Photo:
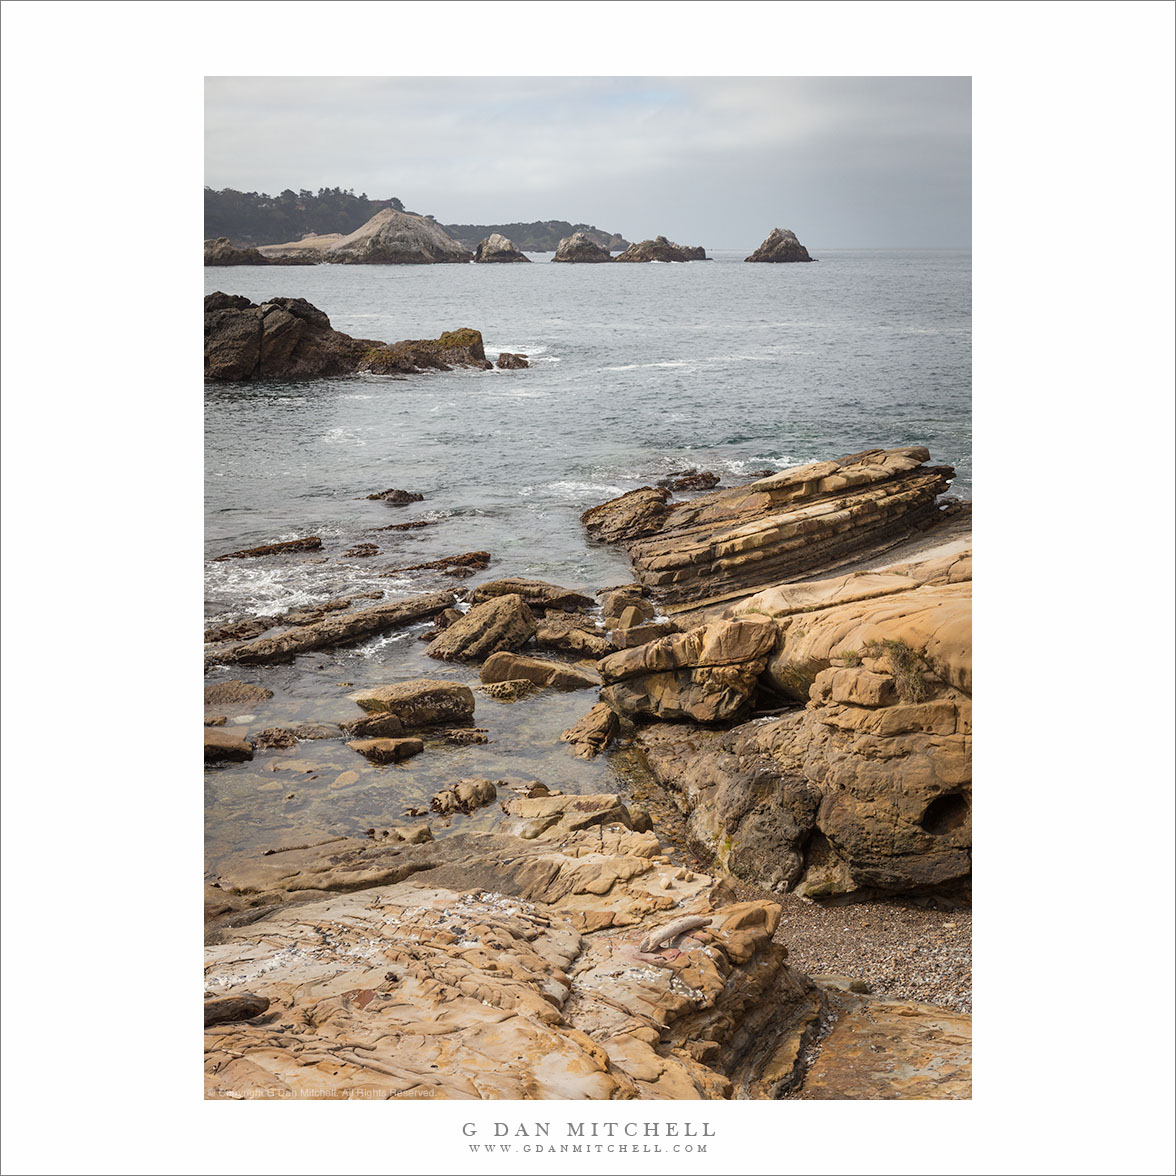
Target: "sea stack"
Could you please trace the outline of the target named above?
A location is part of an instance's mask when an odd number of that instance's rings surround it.
[[[806,249],[799,241],[793,231],[786,229],[774,228],[758,249],[744,260],[748,262],[809,262],[813,260]]]
[[[353,233],[343,236],[332,234],[305,238],[300,241],[259,247],[258,252],[267,259],[297,257],[325,263],[360,264],[420,264],[465,263],[473,260],[473,255],[445,232],[437,223],[428,218],[387,208],[381,210]]]
[[[493,233],[478,244],[474,257],[475,262],[482,263],[493,263],[530,262],[530,259],[525,256],[510,239],[498,233]]]
[[[552,262],[566,262],[570,263],[583,262],[612,262],[612,257],[608,251],[593,241],[582,231],[577,231],[570,237],[561,239]]]
[[[663,236],[659,236],[652,240],[646,240],[631,245],[614,260],[621,262],[685,262],[697,260],[707,260],[703,246],[687,247],[669,241]]]

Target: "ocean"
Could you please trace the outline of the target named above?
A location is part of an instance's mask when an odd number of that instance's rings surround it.
[[[587,593],[632,579],[624,553],[587,542],[578,517],[589,506],[688,467],[714,471],[729,486],[772,471],[874,447],[925,444],[934,462],[955,466],[954,494],[971,498],[971,254],[964,251],[813,250],[816,264],[742,264],[748,251],[714,251],[714,261],[683,264],[554,265],[542,254],[530,265],[241,267],[205,269],[205,292],[306,298],[350,335],[391,342],[469,326],[482,331],[489,360],[505,350],[529,355],[529,370],[429,373],[402,378],[367,376],[289,383],[206,385],[206,624],[217,624],[369,591],[403,596],[513,575],[546,579]],[[296,837],[347,834],[405,822],[404,812],[462,776],[527,778],[577,792],[625,788],[626,757],[578,761],[557,737],[594,703],[594,692],[544,693],[511,705],[479,696],[474,722],[490,731],[484,746],[435,746],[403,765],[375,768],[339,741],[315,741],[205,773],[209,865]],[[345,696],[359,686],[426,676],[476,682],[478,668],[424,658],[421,625],[353,648],[307,655],[286,666],[213,670],[208,681],[246,677],[276,692],[254,715],[228,715],[231,724],[252,730],[299,719],[335,722],[360,713]],[[393,569],[475,549],[491,552],[491,568],[469,580]],[[224,552],[308,535],[323,539],[321,553],[213,563]],[[425,500],[399,509],[363,496],[393,487],[421,493]],[[452,828],[489,827],[495,806],[476,817],[457,817]],[[412,518],[436,524],[399,533],[374,529]],[[376,543],[376,557],[343,557],[357,543]]]

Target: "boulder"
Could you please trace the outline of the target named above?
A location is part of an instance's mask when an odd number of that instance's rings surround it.
[[[527,262],[531,261],[517,247],[514,242],[501,234],[496,232],[479,242],[474,254],[474,261],[480,263],[498,263]]]
[[[366,500],[380,501],[389,505],[398,506],[406,505],[424,500],[424,496],[419,493],[396,488],[391,488],[365,496]],[[400,524],[395,526],[407,526],[410,524]]]
[[[580,517],[591,538],[610,543],[627,542],[658,533],[665,525],[671,513],[667,503],[670,493],[666,488],[642,487],[586,511]]]
[[[562,663],[553,662],[506,652],[493,653],[481,667],[480,676],[483,683],[494,683],[525,679],[540,687],[549,686],[561,690],[575,690],[596,687],[601,684],[600,678],[596,675]]]
[[[813,260],[809,255],[807,250],[798,240],[796,236],[791,230],[774,228],[758,249],[744,260],[751,262],[809,262]]]
[[[342,723],[341,728],[346,734],[358,739],[379,738],[394,738],[403,735],[405,731],[405,724],[397,714],[390,711],[377,711]]]
[[[538,648],[555,650],[584,658],[599,659],[614,651],[614,645],[605,631],[598,627],[592,618],[581,614],[559,612],[552,610],[536,623],[535,643]]]
[[[712,471],[700,471],[693,469],[659,480],[658,485],[674,492],[689,492],[709,490],[718,485],[721,480],[719,476]]]
[[[562,612],[582,612],[595,606],[592,598],[573,590],[543,581],[513,577],[482,583],[470,595],[471,603],[479,604],[496,597],[513,594],[519,595],[531,610],[538,612],[545,612],[553,609]]]
[[[530,680],[524,679],[515,679],[500,682],[486,683],[479,687],[480,691],[490,697],[502,702],[513,702],[530,695],[537,691],[540,687]]]
[[[663,236],[659,236],[654,239],[632,244],[614,259],[619,262],[685,262],[699,260],[707,260],[704,248],[700,246],[693,247],[683,246],[669,241]]]
[[[430,803],[431,810],[442,815],[451,815],[455,813],[469,813],[494,801],[498,795],[495,782],[484,778],[470,778],[461,780],[452,786],[439,792],[432,797]]]
[[[343,553],[343,558],[368,558],[380,554],[380,549],[377,544],[369,543],[360,543],[349,549]]]
[[[227,381],[315,378],[354,374],[363,371],[378,374],[411,373],[429,369],[449,370],[456,365],[487,369],[492,366],[485,357],[481,333],[468,327],[444,333],[436,340],[410,340],[388,345],[374,340],[357,339],[332,329],[327,315],[304,299],[283,297],[256,305],[243,298],[218,292],[205,297],[205,379]]]
[[[307,551],[319,551],[322,546],[321,540],[317,535],[286,541],[239,550],[216,557],[212,562],[219,562],[232,559],[253,558],[279,554],[297,553]]]
[[[600,695],[619,715],[712,723],[729,721],[747,710],[778,638],[778,629],[771,621],[748,617],[731,621],[721,620],[612,654],[598,664],[606,686]]]
[[[239,736],[218,727],[206,727],[204,729],[204,762],[208,764],[224,762],[241,762],[253,759],[254,750],[250,743]]]
[[[621,730],[621,721],[618,716],[607,703],[601,702],[595,705],[572,727],[562,732],[561,740],[571,744],[576,756],[585,759],[591,759],[604,750],[608,743]]]
[[[626,628],[614,628],[611,632],[611,640],[616,649],[629,649],[670,635],[678,630],[675,622],[664,622],[650,623],[634,624]]]
[[[585,512],[582,519],[591,537],[625,544],[639,580],[660,603],[701,608],[727,603],[813,572],[880,551],[942,520],[937,500],[955,474],[949,466],[927,466],[929,451],[921,446],[873,450],[786,470],[743,486],[709,492],[667,510],[668,489],[637,491]]]
[[[286,749],[296,746],[298,742],[298,737],[291,729],[282,727],[271,727],[261,731],[253,740],[256,748],[263,750],[278,749]]]
[[[257,684],[236,680],[231,680],[210,684],[204,687],[204,707],[223,707],[250,706],[273,697],[272,691]]]
[[[345,235],[327,234],[298,241],[258,247],[260,254],[269,260],[293,258],[311,262],[342,264],[418,264],[465,263],[473,260],[472,254],[446,233],[442,227],[430,218],[389,208],[380,210],[354,232]]]
[[[570,263],[583,262],[611,262],[612,258],[609,251],[596,243],[582,231],[577,231],[569,237],[561,239],[554,255],[553,262],[566,262]]]
[[[426,651],[429,656],[443,660],[482,660],[496,652],[518,649],[534,635],[536,628],[535,618],[521,596],[517,593],[494,597],[474,606],[465,616],[451,624],[431,642]]]
[[[434,616],[455,604],[455,598],[451,592],[435,592],[401,600],[386,602],[371,608],[350,612],[329,614],[319,621],[291,628],[275,635],[219,649],[208,655],[209,661],[229,664],[262,664],[293,659],[296,655],[312,650],[348,644]]]
[[[360,690],[349,696],[360,708],[377,715],[391,715],[396,717],[405,729],[411,729],[444,725],[468,726],[474,715],[475,703],[472,690],[459,682],[421,678],[399,683]]]
[[[423,742],[416,738],[375,738],[349,742],[348,747],[375,763],[380,764],[397,763],[421,753],[424,748]]]
[[[526,369],[530,366],[526,354],[503,352],[499,355],[496,367],[503,370],[522,369]]]

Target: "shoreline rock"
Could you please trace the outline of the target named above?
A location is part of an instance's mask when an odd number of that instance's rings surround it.
[[[479,243],[475,251],[473,260],[478,263],[510,263],[519,262],[530,263],[530,259],[525,256],[510,239],[498,233],[493,233]]]
[[[663,236],[658,236],[653,240],[648,239],[638,243],[632,244],[613,260],[619,262],[684,262],[709,260],[702,246],[688,247],[669,241]]]
[[[552,263],[611,263],[613,259],[609,251],[592,240],[583,232],[576,232],[572,236],[561,240],[552,259]]]
[[[305,263],[348,264],[428,264],[465,263],[473,260],[473,255],[445,232],[441,226],[429,218],[388,208],[381,210],[351,234],[327,234],[305,238],[300,241],[261,246],[257,250],[267,260],[300,260]]]
[[[757,249],[744,260],[748,262],[809,262],[813,261],[805,247],[801,244],[792,230],[774,228]]]

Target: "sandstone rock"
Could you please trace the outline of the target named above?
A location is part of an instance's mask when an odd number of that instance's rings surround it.
[[[356,719],[343,722],[340,727],[347,734],[356,738],[392,738],[401,736],[406,730],[405,725],[397,714],[390,711],[368,714]]]
[[[612,629],[611,640],[617,649],[629,649],[668,636],[677,631],[677,627],[673,622],[638,623],[627,628]]]
[[[614,642],[586,618],[584,623],[577,624],[572,621],[558,621],[553,618],[560,614],[549,614],[546,618],[538,622],[535,638],[536,646],[541,649],[556,650],[582,658],[600,659],[615,650]]]
[[[586,511],[580,517],[591,538],[606,542],[626,542],[655,534],[663,528],[670,513],[667,503],[669,491],[663,488],[642,487]]]
[[[451,815],[455,813],[469,813],[494,801],[498,795],[495,782],[482,778],[462,779],[451,787],[436,794],[431,798],[430,809],[442,815]]]
[[[656,614],[656,608],[652,601],[646,599],[641,590],[634,588],[622,588],[606,594],[602,601],[602,609],[606,625],[612,628],[621,628],[620,622],[630,608],[636,610],[637,616],[636,620],[630,615],[630,624],[624,627],[632,627],[636,624],[650,622]]]
[[[290,659],[303,652],[353,643],[367,637],[392,630],[437,614],[455,603],[455,598],[451,592],[435,592],[400,600],[386,602],[367,609],[328,616],[318,622],[289,629],[272,637],[263,638],[218,650],[208,656],[211,661],[229,664],[262,664]]]
[[[240,550],[216,557],[212,562],[218,562],[232,559],[253,558],[279,554],[295,553],[306,551],[319,551],[322,546],[321,540],[317,535],[303,538]]]
[[[424,750],[423,741],[415,738],[375,738],[349,742],[348,747],[376,763],[381,764],[397,763],[420,753]]]
[[[313,741],[338,738],[341,732],[339,727],[324,724],[308,722],[294,723],[290,729],[299,740]]]
[[[574,232],[571,237],[561,239],[552,260],[554,262],[612,262],[612,257],[608,250],[595,243],[583,232]]]
[[[441,570],[447,572],[461,568],[467,568],[472,570],[484,570],[492,557],[490,553],[485,551],[477,551],[463,553],[417,564],[392,569],[384,575],[397,576],[406,571],[427,570]]]
[[[615,260],[619,262],[685,262],[697,260],[707,260],[704,248],[700,246],[692,247],[682,246],[669,241],[663,236],[659,236],[654,239],[632,244],[619,255]]]
[[[572,590],[543,581],[511,577],[480,584],[470,596],[471,603],[478,604],[496,597],[518,594],[532,611],[545,612],[549,610],[557,610],[561,612],[577,612],[592,608],[594,603],[592,598]]]
[[[809,262],[813,260],[804,246],[800,244],[795,234],[790,230],[774,228],[758,249],[744,260],[751,262]]]
[[[204,721],[204,726],[217,727],[224,726],[227,722],[227,716],[221,715],[215,716],[207,716]]]
[[[506,702],[513,702],[536,692],[540,687],[525,678],[484,684],[478,688],[489,697]]]
[[[204,706],[209,707],[224,707],[247,706],[261,702],[273,697],[273,692],[259,685],[238,680],[230,680],[211,684],[204,686]]]
[[[216,727],[204,727],[204,762],[208,764],[224,762],[239,762],[251,760],[254,754],[253,746],[239,736]]]
[[[601,702],[593,706],[576,724],[562,732],[560,739],[571,744],[577,758],[592,759],[603,750],[620,729],[620,719],[607,703]]]
[[[379,211],[356,231],[346,235],[328,234],[299,241],[259,247],[259,252],[267,259],[297,258],[324,263],[359,264],[417,264],[464,263],[473,260],[471,253],[454,240],[435,222],[426,217],[386,208]]]
[[[260,1015],[269,1008],[270,999],[249,993],[242,993],[234,996],[206,999],[203,1006],[205,1028],[220,1024],[251,1019]]]
[[[565,664],[537,659],[503,651],[494,654],[486,660],[481,669],[480,676],[484,684],[525,679],[539,686],[549,686],[561,690],[575,690],[599,686],[602,682],[598,676]]]
[[[406,729],[455,724],[468,725],[474,714],[475,704],[473,693],[469,687],[453,681],[429,679],[415,679],[405,682],[361,690],[350,696],[362,709],[379,715],[393,714]],[[355,730],[355,724],[351,724],[348,729]]]
[[[496,365],[498,369],[509,370],[526,369],[530,367],[528,358],[525,354],[519,353],[500,352]]]
[[[707,723],[728,721],[746,710],[779,635],[773,622],[750,617],[732,621],[719,621],[612,654],[598,664],[606,685],[600,697],[619,713],[631,717],[645,716],[667,720],[687,719]]]
[[[498,263],[527,262],[531,261],[517,247],[511,240],[499,233],[493,233],[478,244],[474,256],[474,261],[480,263]]]
[[[396,488],[389,488],[384,491],[367,495],[365,499],[385,502],[390,505],[400,506],[424,500],[424,495]],[[409,524],[401,524],[398,526],[406,526]]]
[[[889,450],[874,450],[784,471],[741,487],[712,491],[668,510],[649,496],[669,491],[641,490],[585,512],[582,518],[591,536],[626,545],[640,582],[659,600],[671,604],[722,604],[885,547],[940,520],[936,500],[954,474],[950,467],[927,467],[928,451],[920,446]]]
[[[494,597],[474,606],[465,616],[450,625],[430,643],[426,651],[429,656],[443,660],[482,660],[498,651],[518,649],[534,635],[536,628],[534,616],[520,595],[511,594]]]

